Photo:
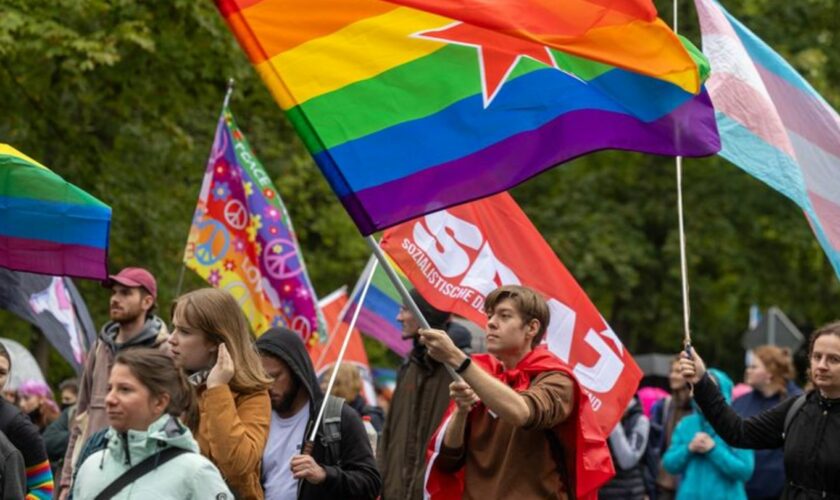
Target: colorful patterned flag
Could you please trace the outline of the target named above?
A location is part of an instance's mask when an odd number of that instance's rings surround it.
[[[714,0],[696,0],[702,35],[703,47],[714,69],[708,88],[714,103],[723,146],[720,155],[794,201],[804,212],[836,273],[840,277],[840,116],[791,65]]]
[[[566,12],[565,2],[523,1],[520,5],[542,4],[553,16],[548,26],[530,24],[533,16],[516,18],[509,0],[482,3],[501,10],[471,19],[447,9],[457,20],[396,3],[441,7],[454,2],[355,0],[349,3],[332,0],[216,0],[217,6],[258,72],[301,136],[320,169],[364,235],[412,218],[508,189],[553,166],[588,153],[608,148],[666,155],[707,156],[720,150],[712,106],[705,91],[695,94],[704,75],[705,59],[690,43],[681,41],[657,19],[651,1],[617,2],[576,1],[580,8]],[[642,76],[641,71],[657,73],[661,78]],[[509,19],[515,29],[503,23],[499,19]]]
[[[237,126],[229,109],[225,107],[219,122],[185,251],[184,263],[215,287],[226,290],[238,300],[256,336],[273,326],[284,326],[296,331],[307,341],[317,341],[312,333],[323,332],[317,306],[317,300],[306,271],[303,259],[287,212],[273,183]]]
[[[111,209],[101,201],[65,180],[44,166],[8,145],[0,143],[0,266],[16,270],[58,276],[71,276],[93,279],[107,278],[107,256]]]

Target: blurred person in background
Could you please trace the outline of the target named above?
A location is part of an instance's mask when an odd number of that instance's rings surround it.
[[[700,411],[696,411],[691,415],[687,416],[680,421],[673,433],[670,445],[662,457],[662,464],[670,474],[683,474],[676,495],[677,500],[746,500],[745,483],[751,476],[754,468],[754,455],[752,450],[736,448],[724,441]],[[730,401],[733,384],[730,378],[719,370],[710,369],[710,381],[718,387],[720,393],[726,401]]]
[[[650,424],[649,420],[644,414],[637,396],[630,400],[621,419],[609,436],[608,443],[615,468],[615,476],[598,491],[598,500],[644,500],[646,496],[646,490],[643,460],[648,443]]]
[[[381,432],[384,421],[384,413],[382,409],[378,407],[368,405],[366,400],[362,394],[363,385],[361,376],[358,367],[350,363],[343,363],[339,366],[338,373],[331,394],[340,398],[344,398],[346,403],[358,413],[361,418],[368,417],[371,424],[377,433]],[[322,391],[326,391],[327,385],[334,369],[332,365],[323,375],[320,384]]]
[[[22,455],[25,469],[25,480],[26,500],[48,499],[52,497],[54,486],[53,477],[43,440],[38,429],[20,409],[5,399],[0,398],[0,431],[8,440]],[[4,389],[10,372],[12,368],[11,357],[5,346],[0,343],[0,369],[0,389]],[[11,474],[18,475],[14,470],[15,455],[10,453],[7,472]],[[6,484],[4,479],[4,489],[8,486],[12,489],[16,488],[12,483]]]
[[[672,359],[668,380],[671,395],[656,402],[651,410],[650,425],[650,437],[651,443],[657,456],[661,457],[668,448],[674,431],[678,423],[686,416],[692,413],[692,408],[689,388],[680,370],[680,355],[675,355]],[[656,500],[670,500],[675,498],[677,489],[679,485],[679,475],[671,475],[660,463],[655,480],[656,490]]]
[[[67,378],[59,384],[59,400],[58,402],[63,410],[77,404],[79,389],[78,378]]]
[[[733,401],[732,408],[743,418],[751,417],[773,407],[788,398],[799,396],[803,391],[791,382],[795,374],[791,357],[787,352],[776,346],[762,345],[752,351],[745,374],[745,382],[754,390]],[[780,498],[785,485],[784,460],[784,450],[780,448],[755,450],[756,466],[752,476],[746,485],[747,496],[752,500],[768,500]]]
[[[60,412],[58,406],[54,400],[52,391],[46,383],[35,380],[25,380],[18,389],[19,399],[18,406],[30,419],[38,428],[39,432],[43,433],[47,426],[58,419]]]

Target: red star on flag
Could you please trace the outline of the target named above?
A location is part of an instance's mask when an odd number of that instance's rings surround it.
[[[548,47],[538,43],[525,40],[460,22],[456,22],[442,28],[415,33],[416,37],[423,38],[471,47],[478,48],[483,92],[484,108],[488,107],[499,91],[522,57],[527,57],[553,68],[560,69]]]

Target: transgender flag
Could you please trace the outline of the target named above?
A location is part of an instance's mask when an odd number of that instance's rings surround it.
[[[840,276],[840,117],[812,87],[780,56],[713,0],[695,0],[701,25],[703,50],[712,65],[712,73],[706,85],[716,109],[716,118],[722,143],[720,155],[777,190],[798,204],[803,210],[836,272]]]

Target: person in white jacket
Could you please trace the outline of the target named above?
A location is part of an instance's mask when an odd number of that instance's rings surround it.
[[[165,354],[152,349],[136,349],[122,352],[117,356],[109,378],[109,391],[105,401],[110,425],[106,435],[107,443],[106,447],[88,456],[79,467],[72,489],[74,500],[90,500],[102,498],[127,499],[181,500],[200,499],[233,500],[233,496],[215,465],[199,453],[198,445],[188,428],[180,422],[179,415],[194,410],[194,397],[185,377]],[[125,474],[132,474],[133,479],[121,486],[111,486]],[[139,475],[137,466],[145,461],[151,465],[145,473]]]

